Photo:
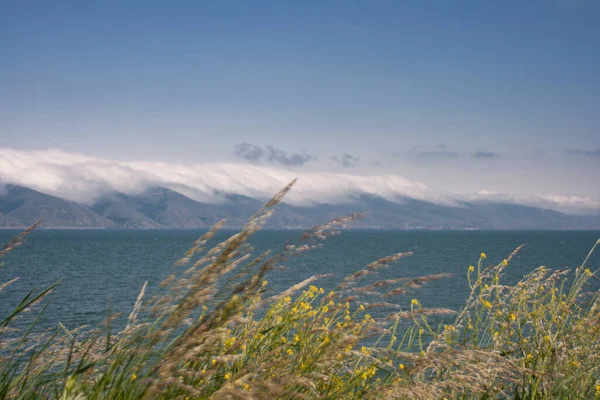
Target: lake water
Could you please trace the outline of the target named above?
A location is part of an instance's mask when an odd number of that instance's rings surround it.
[[[398,252],[412,251],[415,255],[403,259],[380,273],[379,278],[411,277],[443,272],[453,274],[451,277],[433,282],[409,295],[392,298],[393,302],[407,306],[412,297],[418,297],[425,306],[459,308],[468,294],[466,275],[468,265],[476,263],[481,252],[487,252],[489,262],[498,262],[505,258],[520,244],[527,245],[507,268],[504,281],[512,284],[541,264],[551,268],[575,267],[581,263],[594,243],[600,236],[600,232],[582,231],[375,231],[355,230],[345,232],[324,242],[324,247],[307,253],[295,260],[287,263],[284,271],[272,271],[269,276],[269,290],[280,291],[312,275],[330,273],[334,276],[321,280],[320,285],[327,289],[334,287],[341,279],[377,259]],[[46,326],[61,321],[70,329],[83,323],[95,324],[105,318],[110,297],[115,311],[128,315],[144,282],[148,280],[150,293],[156,290],[160,281],[172,271],[172,265],[202,232],[190,230],[151,230],[147,231],[101,230],[40,230],[33,233],[24,244],[4,258],[4,266],[0,271],[0,283],[19,276],[19,281],[0,293],[0,316],[5,316],[32,287],[43,288],[61,279],[60,283],[48,298],[50,304],[41,323]],[[289,240],[300,236],[300,231],[261,231],[251,240],[257,251],[279,248]],[[17,231],[0,230],[0,242],[6,243]],[[589,268],[600,268],[600,250],[589,261]],[[220,233],[217,239],[233,233],[225,231]]]

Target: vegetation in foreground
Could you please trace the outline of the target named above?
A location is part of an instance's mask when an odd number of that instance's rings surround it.
[[[485,399],[600,398],[600,306],[597,292],[586,293],[587,281],[596,275],[585,266],[600,239],[576,271],[551,271],[541,266],[513,286],[502,285],[500,278],[518,249],[497,265],[487,265],[484,252],[476,266],[469,266],[466,275],[472,290],[462,310],[432,309],[413,299],[407,311],[388,301],[443,275],[377,280],[377,271],[410,254],[400,253],[378,260],[341,281],[337,288],[329,293],[319,288],[316,275],[276,295],[266,296],[267,273],[291,258],[321,245],[337,228],[361,216],[354,214],[315,228],[276,254],[268,252],[253,257],[248,240],[264,223],[291,185],[287,186],[261,209],[240,232],[209,249],[208,245],[221,223],[199,238],[174,268],[173,273],[162,283],[163,293],[145,300],[145,284],[123,330],[113,333],[111,315],[102,326],[91,329],[83,327],[69,332],[60,322],[54,330],[37,333],[34,322],[25,332],[13,328],[15,319],[27,312],[43,313],[43,298],[53,289],[27,294],[12,312],[0,318],[0,398],[28,399],[297,399]],[[20,244],[35,225],[8,243],[0,253],[0,258]],[[368,314],[373,307],[389,310],[387,319],[375,319]],[[442,314],[447,324],[433,324]],[[14,279],[0,285],[3,291]]]

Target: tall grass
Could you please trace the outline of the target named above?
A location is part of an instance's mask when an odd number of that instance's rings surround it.
[[[519,249],[498,264],[488,265],[482,252],[478,264],[466,269],[471,291],[461,311],[438,308],[427,308],[414,298],[407,310],[387,300],[411,293],[432,280],[446,277],[442,274],[419,277],[377,280],[378,271],[410,255],[402,252],[376,261],[341,281],[336,289],[326,292],[317,285],[321,276],[314,276],[280,293],[269,295],[267,274],[290,259],[315,248],[360,215],[349,215],[312,229],[279,251],[254,255],[248,239],[261,228],[292,184],[273,197],[240,232],[213,246],[208,246],[222,222],[200,237],[178,262],[162,285],[162,292],[146,300],[144,284],[124,329],[116,332],[112,325],[116,316],[109,313],[105,322],[96,328],[83,327],[69,331],[58,321],[56,328],[40,332],[36,327],[37,317],[26,331],[13,329],[13,321],[27,312],[43,313],[42,300],[52,289],[28,293],[14,310],[0,320],[0,398],[37,399],[354,399],[467,399],[502,398],[531,399],[554,398],[600,398],[600,306],[597,292],[587,293],[588,281],[596,275],[585,265],[590,256],[574,271],[551,271],[541,266],[512,287],[501,283],[502,273]],[[0,257],[20,245],[35,225],[8,243],[0,253]],[[369,313],[372,308],[387,310],[387,318],[374,319]],[[0,285],[0,291],[12,283],[14,279]],[[442,315],[446,324],[437,323]]]

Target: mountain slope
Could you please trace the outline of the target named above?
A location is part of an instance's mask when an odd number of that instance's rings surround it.
[[[220,204],[200,203],[184,195],[169,189],[160,187],[152,187],[137,195],[118,194],[101,200],[92,207],[97,212],[112,220],[122,227],[164,227],[185,229],[190,228],[207,228],[226,218],[226,227],[242,227],[254,213],[263,205],[262,201],[243,196],[233,195],[226,195],[224,203]],[[286,228],[293,227],[304,227],[313,225],[313,220],[301,216],[291,211],[289,206],[282,204],[270,221],[270,226]]]
[[[98,201],[91,207],[93,211],[110,220],[118,227],[129,229],[138,229],[161,228],[165,227],[160,223],[138,211],[135,205],[129,204],[129,196],[120,193],[116,193],[110,196],[106,196]]]
[[[46,227],[62,228],[64,227],[83,228],[102,228],[115,226],[115,223],[103,217],[86,207],[76,203],[41,193],[31,189],[15,185],[6,185],[4,193],[0,198],[0,212],[12,220],[16,220],[25,225],[31,225],[40,219],[44,220],[41,226]]]
[[[21,228],[25,227],[25,226],[22,222],[15,218],[11,216],[4,214],[0,212],[0,228]]]

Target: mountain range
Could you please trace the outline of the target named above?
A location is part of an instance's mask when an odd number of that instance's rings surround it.
[[[97,228],[152,229],[176,228],[180,229],[207,228],[222,219],[227,219],[226,227],[239,228],[262,206],[264,201],[241,195],[225,195],[225,201],[219,204],[201,203],[173,190],[162,187],[152,187],[136,195],[115,192],[98,199],[94,204],[86,205],[42,193],[26,187],[8,184],[0,195],[0,228],[22,228],[42,218],[44,228]],[[455,205],[444,205],[408,198],[394,202],[373,195],[357,194],[355,201],[349,204],[316,204],[309,206],[296,206],[284,203],[279,205],[266,227],[284,229],[307,228],[324,223],[333,218],[355,212],[367,212],[367,216],[352,225],[359,228],[400,229],[600,229],[600,215],[572,215],[537,207],[488,201],[462,202]]]

